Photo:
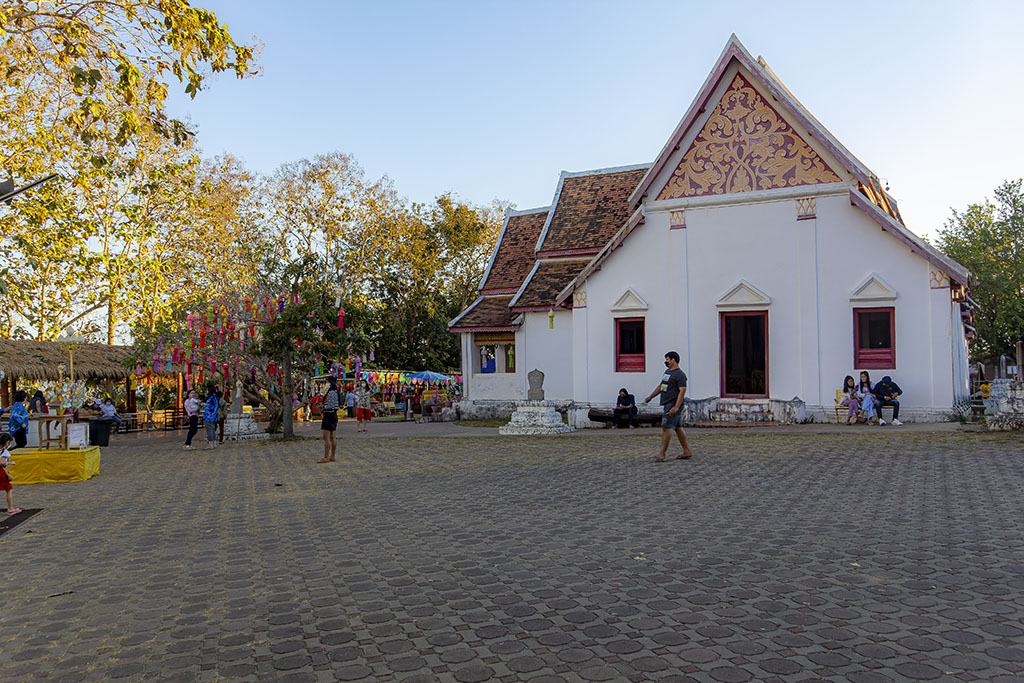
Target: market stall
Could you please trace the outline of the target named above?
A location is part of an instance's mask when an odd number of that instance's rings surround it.
[[[77,339],[70,341],[0,340],[0,406],[6,410],[0,425],[5,428],[7,414],[19,389],[29,390],[30,397],[38,389],[47,399],[47,413],[30,413],[26,432],[27,447],[18,451],[10,471],[16,484],[82,481],[100,472],[100,449],[90,445],[88,424],[75,422],[74,417],[93,394],[113,395],[122,384],[126,400],[124,413],[132,413],[135,407],[135,385],[139,380],[128,364],[134,350],[130,347],[92,344]]]

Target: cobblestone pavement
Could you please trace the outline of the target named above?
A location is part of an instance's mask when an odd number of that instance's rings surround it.
[[[228,445],[215,452],[183,452],[169,439],[106,450],[101,475],[85,483],[14,487],[17,505],[47,509],[0,539],[4,598],[0,609],[0,680],[270,680],[551,681],[650,680],[749,681],[1023,680],[1024,671],[1024,439],[1012,434],[861,431],[848,434],[748,434],[711,430],[690,433],[696,459],[650,463],[659,435],[649,430],[614,439],[591,433],[551,438],[427,438],[342,440],[339,463],[319,466],[320,442]]]

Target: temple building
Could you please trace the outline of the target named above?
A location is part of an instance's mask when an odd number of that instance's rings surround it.
[[[901,419],[942,420],[968,404],[967,337],[973,333],[968,270],[908,230],[895,202],[875,176],[808,112],[760,58],[754,59],[733,35],[692,104],[653,163],[580,172],[561,172],[550,207],[509,212],[474,302],[449,324],[461,336],[464,382],[464,415],[508,412],[513,401],[526,399],[528,371],[544,371],[544,397],[566,403],[572,424],[587,427],[587,410],[612,405],[621,386],[641,399],[661,381],[664,352],[676,349],[688,378],[689,420],[832,420],[836,393],[845,375],[868,371],[874,383],[888,374],[903,388]]]

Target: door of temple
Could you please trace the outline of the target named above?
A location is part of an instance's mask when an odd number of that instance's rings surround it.
[[[741,398],[768,398],[768,311],[745,311],[721,313],[720,328],[721,396]]]

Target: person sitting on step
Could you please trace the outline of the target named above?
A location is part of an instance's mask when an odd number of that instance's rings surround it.
[[[879,425],[886,425],[882,415],[882,407],[889,406],[893,407],[892,424],[898,426],[902,425],[899,419],[900,404],[898,399],[902,392],[901,388],[894,382],[890,376],[883,376],[882,380],[874,387],[873,392],[875,399],[875,410]]]
[[[613,425],[617,428],[622,428],[628,425],[629,428],[634,428],[638,411],[636,404],[634,395],[630,394],[625,388],[620,388],[618,395],[616,407],[613,411]]]

